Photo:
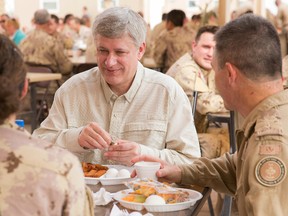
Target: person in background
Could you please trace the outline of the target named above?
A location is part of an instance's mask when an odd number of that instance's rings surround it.
[[[20,105],[20,101],[24,97],[28,90],[28,81],[26,78],[26,68],[20,50],[5,35],[0,35],[0,53],[1,57],[0,62],[0,122],[0,183],[0,215],[43,215],[47,216],[52,215],[94,215],[92,194],[90,190],[85,187],[82,168],[77,158],[69,152],[44,141],[34,138],[26,131],[15,124],[16,114]]]
[[[286,55],[282,60],[282,71],[283,75],[282,73],[283,79],[283,85],[286,86],[288,85],[288,55]]]
[[[51,68],[53,72],[58,73],[69,76],[71,74],[73,65],[65,54],[64,52],[63,45],[55,38],[49,34],[50,31],[51,17],[47,10],[43,9],[39,9],[34,13],[34,17],[35,29],[30,32],[27,36],[21,43],[19,46],[24,56],[24,61],[29,64],[38,65],[42,65],[47,66]]]
[[[193,95],[196,85],[203,86],[206,90],[203,92],[199,91],[197,99],[197,103],[195,115],[195,123],[196,129],[198,133],[204,133],[207,131],[208,127],[207,113],[227,112],[227,110],[225,109],[222,97],[219,95],[215,86],[215,73],[212,68],[211,62],[215,45],[214,35],[219,28],[220,27],[215,26],[211,26],[207,25],[200,28],[196,35],[195,39],[192,43],[192,52],[187,53],[177,60],[169,69],[166,74],[172,76],[181,86],[191,102],[192,103],[193,99]]]
[[[144,67],[139,61],[145,52],[145,40],[147,27],[145,22],[141,16],[131,9],[123,7],[113,7],[105,11],[96,17],[93,26],[93,33],[97,54],[96,53],[98,66],[87,71],[73,76],[58,89],[48,116],[34,132],[34,136],[47,140],[72,152],[82,161],[104,164],[114,163],[132,166],[131,159],[137,155],[146,154],[152,155],[172,163],[190,163],[201,155],[197,135],[195,130],[190,102],[182,89],[173,78]]]
[[[275,19],[276,28],[279,29],[280,32],[287,33],[288,31],[288,5],[281,2],[283,1],[280,0],[275,0],[275,3],[278,8],[278,11],[276,16]]]
[[[5,14],[1,14],[0,17],[0,34],[6,34],[5,25],[6,21],[11,18],[10,17],[9,15],[4,13]]]
[[[155,41],[154,45],[155,43],[153,54],[154,59],[156,64],[163,68],[161,72],[166,73],[167,71],[182,55],[191,50],[191,42],[195,36],[192,31],[188,34],[187,29],[183,28],[184,23],[186,19],[185,13],[181,10],[172,10],[167,14],[166,29],[168,31],[164,31]]]
[[[151,45],[152,47],[156,46],[154,44],[157,37],[161,34],[163,30],[166,30],[166,23],[167,17],[167,13],[163,13],[162,16],[162,21],[155,26],[151,32]]]
[[[79,17],[75,17],[70,21],[69,25],[72,30],[73,30],[77,33],[77,37],[76,35],[74,42],[77,42],[79,40],[86,44],[88,39],[92,34],[91,28],[89,28],[81,23],[81,19],[77,18]]]
[[[158,180],[187,184],[195,184],[205,187],[211,187],[217,191],[226,193],[235,196],[239,211],[239,215],[259,215],[263,216],[278,215],[288,215],[288,208],[286,198],[288,191],[287,163],[288,157],[288,117],[287,113],[288,107],[288,90],[283,89],[281,69],[282,64],[281,57],[280,41],[276,30],[270,22],[263,18],[252,14],[246,14],[230,22],[221,28],[215,35],[216,45],[212,63],[215,74],[216,85],[223,99],[227,109],[238,111],[245,119],[241,128],[236,132],[237,150],[236,154],[228,154],[216,159],[201,158],[188,165],[172,166],[162,161],[164,167],[157,172]],[[131,159],[133,163],[144,160],[160,160],[149,156],[141,156]],[[261,34],[261,40],[258,39]]]
[[[74,15],[72,14],[66,14],[64,18],[64,27],[62,28],[62,32],[60,33],[62,33],[66,36],[73,39],[73,41],[75,41],[77,37],[77,35],[76,31],[71,28],[70,25],[70,24],[74,18]]]
[[[185,25],[189,28],[193,29],[196,32],[198,32],[199,29],[201,24],[201,14],[194,14],[194,16],[193,14],[189,23],[188,21]]]
[[[74,42],[72,38],[70,38],[58,31],[59,27],[59,19],[57,15],[51,14],[51,19],[50,28],[48,33],[54,37],[63,45],[64,49],[72,49],[74,44]]]
[[[20,29],[20,27],[18,21],[14,18],[10,19],[8,19],[5,23],[5,29],[7,34],[12,41],[17,45],[21,44],[20,43],[26,36]]]

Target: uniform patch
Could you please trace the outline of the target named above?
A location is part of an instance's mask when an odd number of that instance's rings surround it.
[[[281,145],[279,144],[263,144],[262,146],[261,144],[259,151],[259,155],[278,155],[281,151]]]
[[[262,185],[269,186],[274,186],[280,183],[285,179],[287,172],[286,167],[282,160],[276,157],[266,157],[259,161],[257,165],[255,170],[255,174],[257,179]]]

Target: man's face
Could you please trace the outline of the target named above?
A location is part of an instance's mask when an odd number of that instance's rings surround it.
[[[72,19],[69,23],[69,27],[74,30],[74,31],[79,32],[80,27],[79,23],[78,25],[74,19]]]
[[[9,18],[3,15],[1,16],[0,17],[0,23],[2,28],[5,29],[5,24],[8,19]]]
[[[206,32],[202,34],[197,42],[193,42],[192,45],[192,52],[193,58],[198,65],[202,68],[209,71],[210,69],[211,71],[212,67],[211,65],[214,48],[215,47],[214,34]]]
[[[51,19],[51,21],[49,27],[49,32],[48,33],[52,35],[53,34],[57,31],[58,25],[54,19]]]
[[[122,94],[128,91],[136,73],[137,69],[138,60],[140,60],[144,53],[145,49],[145,42],[138,49],[134,44],[132,39],[126,34],[119,38],[115,38],[113,39],[104,37],[100,35],[97,35],[95,41],[97,52],[97,63],[103,77],[110,87],[116,94],[118,93]]]

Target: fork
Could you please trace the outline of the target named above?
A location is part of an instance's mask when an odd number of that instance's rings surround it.
[[[122,209],[121,212],[121,216],[129,216],[130,215],[128,211],[126,209]]]

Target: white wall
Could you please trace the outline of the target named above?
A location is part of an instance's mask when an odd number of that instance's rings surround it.
[[[64,17],[67,13],[71,13],[78,17],[82,17],[82,10],[83,6],[86,6],[91,17],[93,18],[101,12],[98,7],[98,0],[59,0],[60,8],[59,12],[54,14],[60,17]],[[15,0],[15,10],[13,14],[16,17],[18,17],[21,25],[21,27],[28,27],[28,29],[32,27],[31,22],[33,15],[36,10],[40,8],[40,0]],[[136,11],[143,11],[143,0],[119,0],[119,6],[127,6]]]

